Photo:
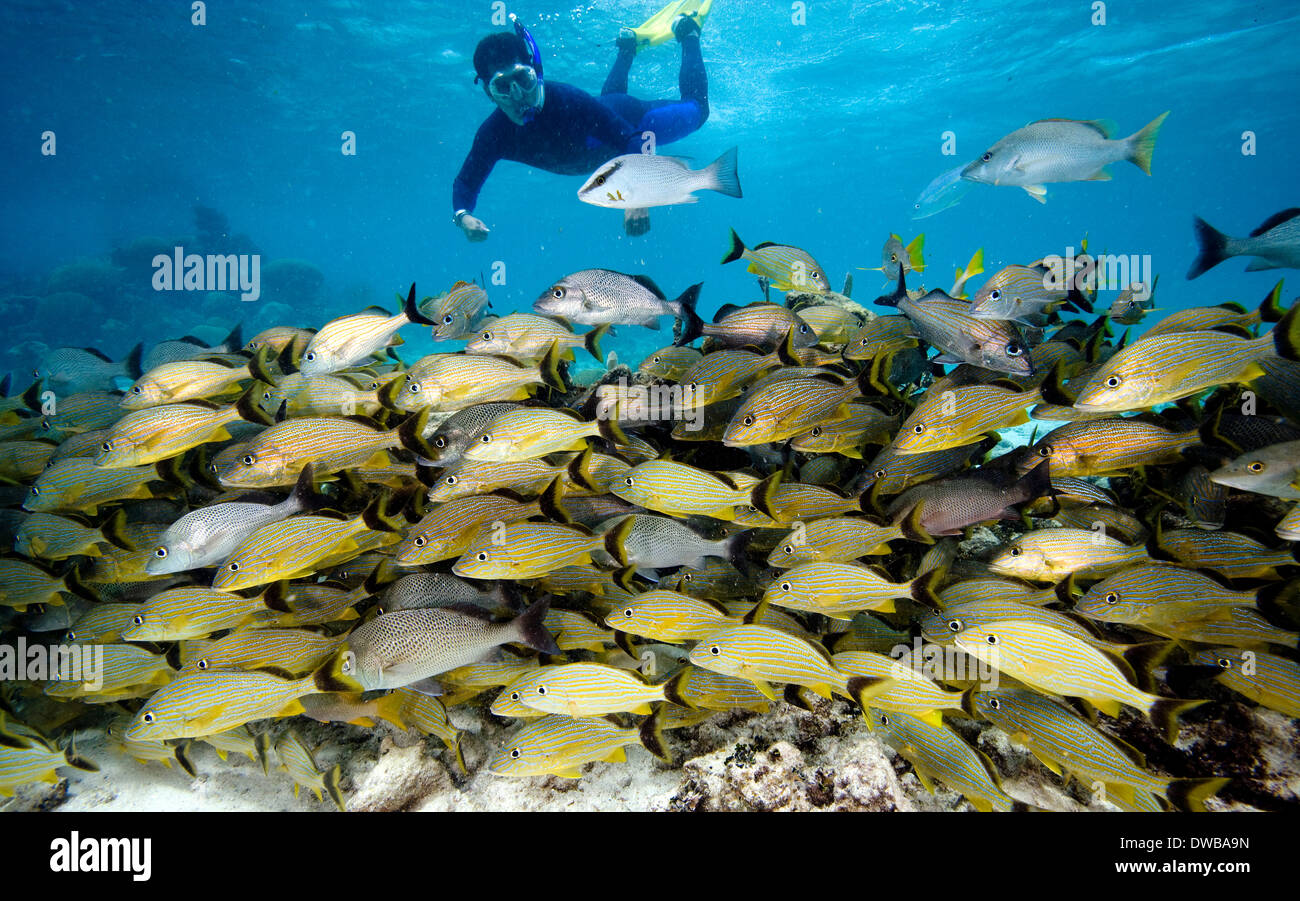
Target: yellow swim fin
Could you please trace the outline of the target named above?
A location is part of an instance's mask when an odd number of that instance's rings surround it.
[[[638,27],[632,29],[636,36],[636,47],[638,52],[674,39],[672,24],[678,15],[693,15],[700,26],[704,24],[712,4],[712,0],[674,0]]]

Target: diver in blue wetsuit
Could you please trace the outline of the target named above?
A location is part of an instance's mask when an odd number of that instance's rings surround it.
[[[485,240],[490,229],[472,213],[483,185],[498,160],[511,160],[559,174],[585,175],[614,156],[642,151],[645,132],[653,132],[655,146],[676,141],[700,128],[708,116],[707,80],[700,47],[700,16],[679,15],[671,23],[672,34],[681,46],[680,100],[644,101],[627,94],[628,75],[639,45],[637,32],[624,28],[618,39],[618,55],[598,98],[568,84],[543,80],[541,57],[530,34],[516,19],[514,32],[499,32],[481,39],[473,56],[477,82],[482,81],[486,94],[498,107],[481,125],[452,188],[453,219],[471,241]],[[646,210],[627,210],[624,229],[631,235],[643,234],[650,226]]]

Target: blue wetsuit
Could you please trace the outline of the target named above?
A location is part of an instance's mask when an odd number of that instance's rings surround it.
[[[453,210],[473,210],[481,188],[498,160],[511,160],[562,175],[587,174],[613,156],[641,151],[643,131],[654,132],[656,145],[672,143],[697,130],[708,118],[707,80],[697,35],[689,35],[681,41],[682,61],[679,78],[680,100],[643,101],[627,94],[627,79],[635,53],[632,49],[621,50],[598,98],[568,84],[546,81],[543,107],[527,125],[516,125],[498,108],[479,127],[471,149],[454,182],[452,193]]]

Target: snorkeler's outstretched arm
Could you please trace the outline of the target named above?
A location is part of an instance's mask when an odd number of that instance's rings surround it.
[[[480,192],[497,161],[501,159],[500,142],[492,116],[480,126],[468,155],[453,183],[452,202],[456,225],[462,229],[470,241],[480,241],[486,238],[489,231],[482,221],[470,214],[475,207]]]

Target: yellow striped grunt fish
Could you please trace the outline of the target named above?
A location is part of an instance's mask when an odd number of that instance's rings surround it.
[[[967,626],[955,634],[955,642],[961,649],[995,667],[1003,673],[1041,691],[1051,694],[1083,698],[1108,715],[1118,716],[1121,703],[1146,714],[1161,733],[1172,743],[1177,736],[1179,715],[1206,702],[1164,698],[1141,690],[1128,681],[1117,666],[1106,654],[1083,641],[1050,626],[1025,620],[1002,620],[982,626]]]
[[[341,768],[337,764],[328,773],[320,771],[313,754],[294,729],[290,728],[281,735],[274,747],[283,769],[289,773],[294,782],[294,797],[298,797],[300,788],[305,787],[316,795],[317,800],[323,801],[327,792],[340,811],[346,809],[340,785]]]
[[[575,717],[589,717],[621,712],[651,714],[651,703],[666,701],[662,685],[648,685],[638,673],[598,663],[567,663],[541,667],[522,675],[505,688],[504,693],[513,701],[542,712]]]
[[[233,392],[241,381],[250,379],[252,375],[247,364],[236,366],[215,360],[190,360],[163,364],[152,369],[137,379],[121,400],[121,406],[128,410],[141,410],[149,407],[220,396]]]
[[[911,764],[918,778],[927,790],[933,792],[933,781],[937,780],[962,794],[978,811],[1010,811],[1017,802],[1003,791],[996,769],[986,755],[966,743],[946,725],[937,726],[904,712],[872,709],[869,715],[872,725],[880,729],[888,742]]]
[[[928,573],[906,582],[895,583],[882,569],[841,563],[801,563],[787,570],[769,584],[762,597],[763,602],[789,609],[819,613],[838,619],[851,619],[853,614],[863,611],[894,612],[896,599],[920,600],[928,596],[929,586],[942,577],[940,573]]]
[[[401,340],[395,340],[397,331],[406,324],[436,325],[420,312],[415,300],[415,286],[413,282],[401,312],[392,316],[380,308],[335,319],[323,326],[311,339],[302,355],[301,370],[306,377],[345,369],[364,360],[372,354]]]
[[[1216,681],[1250,700],[1290,717],[1300,717],[1300,665],[1294,660],[1262,651],[1220,647],[1197,651],[1191,655],[1191,663],[1217,668]]]
[[[532,776],[553,775],[569,778],[579,778],[583,764],[595,761],[622,762],[626,760],[625,746],[638,744],[665,761],[671,760],[663,741],[662,730],[656,717],[649,717],[637,728],[623,728],[603,718],[574,718],[552,715],[524,725],[506,741],[489,762],[487,770],[494,775],[523,778]]]
[[[614,629],[647,639],[676,643],[700,639],[717,631],[724,626],[741,624],[741,618],[733,616],[718,603],[669,590],[653,590],[634,595],[630,601],[615,608],[605,618],[605,624]]]
[[[827,294],[832,290],[824,270],[810,254],[797,247],[769,242],[763,242],[752,248],[748,248],[733,229],[730,233],[730,248],[721,262],[725,264],[738,260],[745,260],[749,272],[769,281],[772,288],[784,292],[795,291],[816,294]]]

